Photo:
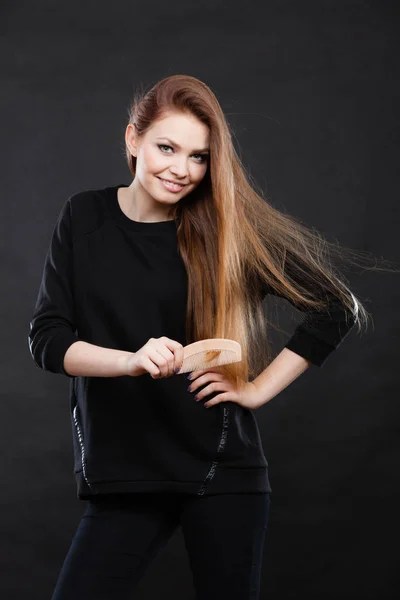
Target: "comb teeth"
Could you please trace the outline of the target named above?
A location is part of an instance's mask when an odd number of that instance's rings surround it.
[[[215,351],[199,352],[195,353],[189,356],[184,360],[179,373],[183,373],[210,368],[239,361],[236,352],[228,350],[213,350]]]
[[[234,340],[226,338],[210,338],[208,339],[200,340],[187,345],[183,349],[183,360],[182,365],[177,374],[180,374],[192,371],[207,369],[222,365],[241,361],[242,357],[242,353],[240,343]]]

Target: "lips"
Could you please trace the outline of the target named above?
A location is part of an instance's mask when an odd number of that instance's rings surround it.
[[[158,177],[158,178],[163,186],[164,189],[173,194],[178,194],[184,189],[185,185],[179,184],[177,184],[168,180]]]
[[[181,184],[183,183],[172,181],[174,180],[170,180],[163,178],[159,177],[160,180],[168,182],[173,184],[178,185],[182,187],[183,187],[187,184]]]

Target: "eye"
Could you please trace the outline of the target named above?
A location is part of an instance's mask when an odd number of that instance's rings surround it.
[[[169,148],[172,149],[171,146],[162,144],[157,144],[158,148],[159,147],[162,152],[166,153],[168,152],[163,152],[165,151],[161,149],[165,148]]]
[[[206,154],[195,154],[194,157],[198,157],[200,163],[201,162],[206,162],[208,157],[208,155]]]
[[[201,163],[206,162],[208,158],[208,154],[194,154],[193,157],[197,157],[196,160],[197,161]],[[170,145],[162,144],[157,144],[157,145],[161,152],[165,154],[171,154],[163,149],[165,149],[165,148],[173,150],[173,149]]]

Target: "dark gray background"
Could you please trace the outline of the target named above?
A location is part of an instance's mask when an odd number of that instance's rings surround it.
[[[207,2],[43,2],[2,1],[0,18],[2,191],[1,243],[3,268],[1,386],[1,592],[2,599],[49,599],[85,504],[76,498],[69,413],[67,378],[38,370],[29,354],[27,336],[50,234],[63,203],[75,191],[132,181],[124,159],[124,136],[128,105],[134,86],[152,84],[171,73],[188,73],[205,81],[215,91],[234,131],[246,167],[276,207],[296,215],[338,243],[398,262],[399,184],[399,3],[386,1],[272,1],[235,4],[215,0]],[[367,333],[359,336],[353,330],[321,370],[314,366],[256,413],[269,466],[273,491],[269,527],[265,544],[261,597],[269,600],[358,598],[382,600],[397,597],[399,587],[398,554],[399,460],[398,311],[400,296],[398,273],[352,273],[350,283],[374,318]],[[195,598],[188,562],[179,530],[145,575],[137,595],[138,599]]]

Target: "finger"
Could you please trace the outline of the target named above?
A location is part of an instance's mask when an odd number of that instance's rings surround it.
[[[227,392],[226,385],[222,382],[218,382],[212,381],[211,383],[202,389],[199,393],[195,395],[196,402],[200,401],[204,398],[205,398],[211,394],[217,392]]]
[[[207,369],[201,369],[196,370],[193,370],[192,373],[196,375],[196,376],[203,373],[207,372]]]
[[[183,345],[179,342],[165,336],[163,336],[158,340],[162,342],[163,346],[171,351],[172,357],[172,361],[170,365],[169,371],[169,375],[173,375],[173,374],[178,372],[182,366],[184,358],[184,349]]]
[[[184,356],[184,352],[183,347],[184,346],[180,345],[175,349],[174,358],[175,356],[174,363],[174,371],[175,373],[179,372],[183,364]]]
[[[146,369],[153,379],[159,378],[161,374],[159,368],[155,362],[155,361],[148,357],[143,357],[142,362],[144,368],[146,368]]]
[[[173,354],[169,350],[164,347],[159,348],[155,348],[153,356],[151,357],[152,359],[158,367],[160,371],[160,377],[169,377],[169,371],[173,369],[168,366],[171,364],[171,359],[173,359]]]
[[[206,384],[207,383],[218,382],[222,385],[229,386],[229,382],[225,381],[223,376],[217,373],[207,371],[202,375],[200,375],[191,382],[190,386],[191,390],[190,391],[194,392],[198,388]]]
[[[198,377],[207,373],[216,373],[210,369],[203,369],[201,370],[195,370],[191,372],[191,376],[190,379],[193,379],[191,380],[198,378]]]
[[[224,392],[226,393],[219,394],[212,399],[203,404],[204,408],[209,408],[219,403],[229,401],[229,399],[228,392]]]

